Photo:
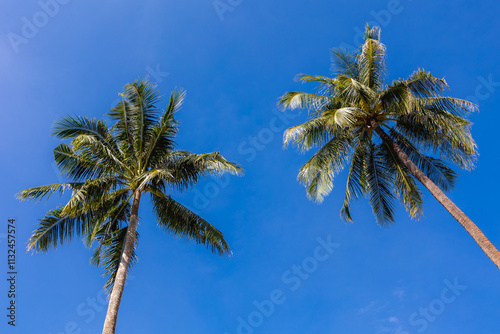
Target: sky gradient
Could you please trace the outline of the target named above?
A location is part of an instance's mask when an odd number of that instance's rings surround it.
[[[248,334],[361,333],[365,334],[462,333],[497,334],[500,330],[500,273],[462,227],[424,190],[424,218],[413,222],[398,204],[396,222],[387,229],[377,226],[367,199],[353,205],[353,225],[342,222],[339,215],[345,189],[345,172],[337,177],[333,191],[320,206],[309,201],[296,173],[312,153],[301,154],[282,145],[283,129],[306,121],[306,113],[277,111],[276,101],[285,91],[313,89],[292,80],[298,74],[330,75],[329,49],[339,46],[357,47],[366,22],[382,26],[382,41],[387,47],[388,82],[408,76],[419,67],[447,80],[453,96],[477,102],[481,111],[472,115],[472,133],[479,146],[480,156],[474,171],[462,173],[450,197],[479,227],[493,243],[500,248],[500,220],[498,216],[498,121],[496,117],[500,103],[500,35],[499,4],[492,1],[308,1],[244,1],[240,0],[200,1],[46,1],[2,2],[0,14],[0,94],[3,103],[0,115],[2,174],[0,241],[2,263],[6,263],[6,219],[16,218],[18,251],[17,327],[6,325],[6,270],[2,270],[0,284],[0,333],[53,334],[101,333],[106,310],[102,289],[105,282],[101,270],[88,264],[91,253],[78,238],[45,254],[26,253],[26,244],[38,218],[68,197],[35,203],[18,201],[14,195],[22,189],[61,181],[54,164],[52,151],[60,142],[50,136],[52,123],[66,114],[100,117],[114,105],[124,84],[147,76],[157,83],[165,107],[169,93],[177,86],[187,90],[186,102],[177,116],[181,126],[177,140],[179,148],[198,153],[220,151],[228,160],[240,163],[245,170],[245,176],[207,179],[188,192],[172,196],[198,213],[223,232],[234,254],[229,258],[218,258],[202,246],[169,236],[157,227],[147,197],[141,203],[139,260],[126,286],[118,318],[117,333]]]

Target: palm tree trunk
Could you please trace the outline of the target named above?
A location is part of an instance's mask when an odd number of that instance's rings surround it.
[[[500,253],[482,232],[451,200],[414,164],[408,156],[383,130],[373,119],[371,125],[373,129],[381,138],[385,143],[389,145],[403,163],[408,169],[430,192],[445,208],[467,231],[490,259],[500,270]]]
[[[124,288],[130,261],[134,247],[136,236],[139,204],[141,195],[140,191],[136,190],[134,194],[133,203],[131,209],[131,215],[127,231],[124,247],[111,294],[102,334],[114,334],[116,326],[119,307]]]

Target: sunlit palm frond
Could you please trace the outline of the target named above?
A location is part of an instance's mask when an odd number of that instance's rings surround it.
[[[385,64],[386,52],[385,45],[380,42],[380,27],[375,27],[371,28],[367,27],[365,42],[361,48],[361,52],[358,54],[357,59],[359,71],[358,80],[368,87],[376,91],[383,89],[386,70]]]
[[[325,196],[329,194],[333,188],[333,182],[334,176],[342,170],[348,160],[353,141],[353,135],[348,131],[338,130],[330,141],[318,150],[313,156],[300,170],[298,178],[306,187],[308,197],[317,202],[322,202]]]
[[[373,102],[377,96],[375,91],[361,82],[353,78],[341,75],[336,78],[338,83],[337,89],[337,93],[335,97],[337,101],[341,101],[341,107],[356,107],[367,110]]]
[[[433,97],[438,96],[443,93],[448,86],[445,80],[438,78],[434,77],[431,73],[426,71],[423,69],[419,69],[410,75],[409,79],[404,81],[405,84],[416,97],[421,98]]]
[[[304,123],[286,130],[283,137],[284,145],[287,146],[291,143],[295,144],[300,150],[305,151],[317,146],[324,145],[329,139],[336,129],[337,125],[331,117],[323,116],[321,117],[314,118]]]
[[[297,92],[286,92],[280,99],[278,103],[284,109],[318,109],[330,103],[330,99],[322,95],[316,94]]]
[[[443,114],[450,114],[462,119],[463,120],[469,114],[478,110],[478,107],[474,103],[461,99],[445,96],[435,96],[433,97],[418,98],[415,102],[415,111],[424,113]]]
[[[53,184],[35,187],[23,190],[18,193],[16,197],[22,200],[30,200],[39,201],[45,197],[49,197],[57,191],[62,195],[67,189],[73,189],[78,186],[84,184],[81,182],[69,182],[63,183]]]
[[[319,84],[318,88],[318,92],[322,95],[329,96],[334,95],[336,86],[336,83],[334,79],[328,77],[322,76],[317,76],[305,74],[298,74],[295,79],[303,83],[314,82],[318,83]]]
[[[384,90],[379,92],[378,100],[382,109],[386,115],[397,114],[403,114],[408,113],[415,109],[416,99],[410,90],[407,86],[404,81],[400,80],[395,81]]]

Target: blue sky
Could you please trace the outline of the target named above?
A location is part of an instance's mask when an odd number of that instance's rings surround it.
[[[462,173],[456,188],[448,195],[471,217],[496,246],[500,246],[500,221],[496,213],[498,181],[497,113],[500,103],[499,20],[500,5],[492,1],[298,1],[275,2],[228,0],[212,1],[60,1],[58,7],[44,5],[50,0],[20,2],[2,1],[0,15],[0,95],[2,99],[0,142],[2,174],[0,248],[6,254],[5,234],[8,217],[17,219],[18,265],[17,327],[6,325],[6,279],[0,279],[1,333],[51,334],[100,333],[106,313],[101,291],[105,281],[100,270],[87,264],[91,254],[78,239],[46,254],[28,254],[24,247],[39,217],[66,198],[55,198],[43,203],[18,202],[13,195],[21,189],[60,181],[54,169],[52,149],[60,143],[49,135],[52,122],[67,114],[101,117],[113,104],[124,84],[149,75],[165,97],[176,87],[187,89],[187,100],[177,117],[181,124],[178,147],[199,153],[219,150],[227,159],[241,163],[247,172],[243,178],[208,179],[176,198],[222,230],[235,255],[221,259],[200,246],[172,237],[156,227],[148,201],[141,202],[139,261],[124,292],[116,333],[245,333],[397,333],[498,333],[500,327],[499,272],[460,225],[425,191],[425,218],[413,222],[399,206],[396,223],[385,230],[376,225],[367,200],[355,204],[353,225],[339,220],[346,176],[341,173],[330,196],[320,206],[307,200],[303,186],[296,181],[297,172],[308,156],[281,147],[282,129],[306,121],[305,113],[278,114],[275,101],[286,91],[312,89],[293,80],[297,73],[330,75],[329,49],[336,46],[358,46],[358,33],[368,21],[382,26],[382,40],[388,48],[388,81],[407,76],[420,67],[448,80],[452,95],[479,103],[481,111],[473,115],[473,133],[481,154],[475,171]],[[28,25],[34,21],[40,26],[30,31]]]

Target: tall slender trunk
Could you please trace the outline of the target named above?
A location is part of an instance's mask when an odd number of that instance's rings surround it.
[[[381,137],[383,141],[391,147],[398,157],[408,169],[430,192],[445,208],[466,230],[496,266],[500,269],[500,253],[482,232],[451,200],[414,164],[408,156],[383,130],[373,119],[371,125],[375,132]]]
[[[124,247],[111,294],[102,334],[114,334],[116,326],[119,307],[124,288],[130,261],[134,247],[136,236],[138,213],[141,193],[138,189],[134,193],[130,219],[126,234]]]

